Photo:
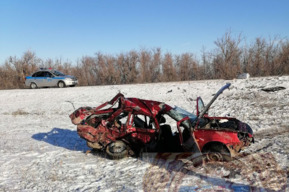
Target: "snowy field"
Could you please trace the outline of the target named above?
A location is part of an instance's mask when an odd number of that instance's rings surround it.
[[[125,85],[85,87],[66,88],[62,89],[57,88],[10,90],[0,90],[0,191],[217,191],[289,191],[288,177],[289,167],[289,76],[276,77],[254,78],[247,80],[221,80],[178,82],[153,84]],[[228,82],[232,83],[230,90],[226,90],[213,105],[209,112],[210,116],[233,116],[251,125],[255,135],[255,143],[245,150],[240,158],[228,163],[221,163],[209,164],[196,168],[186,164],[174,161],[173,154],[166,159],[156,159],[154,154],[148,154],[141,158],[128,158],[116,161],[108,159],[101,154],[86,154],[87,148],[85,141],[78,137],[76,130],[76,126],[72,124],[68,115],[74,111],[73,105],[77,108],[83,106],[97,106],[110,99],[119,92],[123,93],[126,97],[135,97],[166,102],[167,104],[179,106],[189,111],[195,111],[196,100],[197,96],[202,96],[204,102],[208,103],[212,95]],[[276,92],[264,92],[261,88],[280,86],[287,88]]]

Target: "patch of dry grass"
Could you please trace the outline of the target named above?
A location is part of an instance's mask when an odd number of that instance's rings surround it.
[[[28,115],[29,113],[21,109],[17,109],[19,110],[12,112],[13,117],[14,116],[23,115]]]

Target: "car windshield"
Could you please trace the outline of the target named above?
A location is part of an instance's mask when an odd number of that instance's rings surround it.
[[[175,106],[174,108],[169,111],[168,112],[167,114],[172,118],[177,121],[179,121],[188,116],[190,120],[191,123],[195,121],[197,118],[197,116],[179,107]],[[186,121],[183,122],[183,123],[186,127],[190,127],[189,123]]]
[[[172,111],[172,115],[173,113],[175,117],[174,119],[179,120],[183,119],[183,118],[188,116],[192,122],[195,120],[196,120],[197,116],[179,107],[175,106],[171,111]]]
[[[58,71],[53,71],[52,73],[56,76],[64,76],[66,75]]]

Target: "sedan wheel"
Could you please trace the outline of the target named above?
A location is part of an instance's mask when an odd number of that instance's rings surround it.
[[[36,89],[37,87],[38,86],[34,83],[31,83],[30,86],[31,89]]]
[[[61,81],[58,83],[58,87],[60,88],[64,88],[65,87],[65,83]]]

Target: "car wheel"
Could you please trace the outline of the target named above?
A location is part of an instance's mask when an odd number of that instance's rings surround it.
[[[63,81],[59,81],[61,82],[58,82],[58,87],[60,88],[64,88],[65,87],[65,83]]]
[[[38,86],[34,83],[31,83],[30,86],[31,89],[36,89],[37,87]]]
[[[229,151],[224,146],[220,145],[214,145],[216,146],[212,146],[207,150],[204,153],[206,160],[206,161],[211,162],[219,162],[230,161],[232,159]]]
[[[118,140],[118,141],[113,142],[109,144],[106,148],[106,152],[109,158],[114,159],[121,159],[125,157],[127,157],[128,153],[128,148],[126,144],[122,141]]]

